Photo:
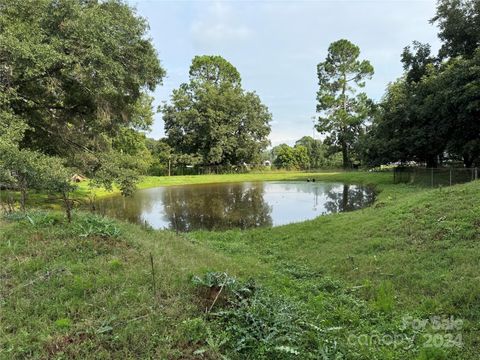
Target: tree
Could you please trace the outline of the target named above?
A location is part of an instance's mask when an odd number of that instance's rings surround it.
[[[145,20],[137,16],[132,8],[120,0],[92,1],[65,0],[61,1],[45,0],[32,1],[16,0],[0,0],[0,104],[1,122],[5,121],[4,113],[25,123],[24,135],[21,141],[21,147],[64,158],[86,175],[95,177],[106,164],[102,162],[103,154],[115,153],[117,157],[124,157],[125,153],[116,149],[113,143],[118,135],[125,134],[125,130],[147,130],[152,121],[151,98],[146,94],[160,84],[165,72],[159,62],[155,49],[146,35],[148,26]],[[140,158],[126,156],[123,161],[117,161],[117,165],[128,164]],[[121,174],[123,170],[119,169],[114,173]]]
[[[300,169],[303,170],[310,168],[310,159],[308,155],[308,151],[306,147],[302,145],[298,145],[294,146],[293,151],[295,159],[296,166]]]
[[[150,167],[148,170],[148,174],[154,176],[159,176],[170,175],[170,173],[173,157],[173,150],[168,144],[165,139],[156,140],[154,139],[147,139],[146,143],[150,153],[152,157],[152,162]]]
[[[291,147],[286,144],[282,144],[277,146],[272,149],[272,154],[274,158],[274,165],[278,168],[282,168],[291,170],[294,169],[300,169],[304,170],[310,168],[310,160],[308,155],[308,151],[306,147],[302,145],[296,145],[295,147]]]
[[[466,167],[480,164],[480,108],[478,96],[480,89],[480,50],[472,59],[452,58],[438,67],[430,67],[419,82],[410,84],[403,78],[390,85],[379,107],[381,111],[372,128],[366,148],[372,164],[376,164],[394,161],[407,161],[412,160],[426,163],[427,167],[436,167],[445,155],[454,160],[463,160]]]
[[[419,82],[427,72],[428,68],[436,63],[436,59],[431,56],[431,46],[428,44],[424,44],[417,41],[414,41],[412,46],[408,46],[404,48],[401,58],[403,65],[404,70],[406,74],[406,79],[407,83]]]
[[[294,149],[286,144],[282,144],[277,146],[272,149],[272,154],[274,158],[274,164],[277,168],[292,169],[296,169],[298,165],[297,164],[297,160],[295,156]]]
[[[430,21],[437,24],[440,30],[439,37],[443,43],[439,53],[440,58],[455,57],[460,55],[469,58],[473,57],[477,49],[480,45],[480,2],[477,0],[438,0],[436,16]]]
[[[326,60],[318,64],[317,68],[319,83],[319,90],[317,94],[317,112],[320,113],[317,129],[319,132],[328,134],[327,141],[342,152],[343,160],[343,165],[346,169],[351,166],[351,152],[359,136],[363,132],[362,126],[372,110],[372,103],[367,97],[365,93],[356,94],[356,88],[364,88],[366,78],[370,79],[375,71],[368,60],[359,61],[360,49],[348,40],[339,40],[329,45],[328,54]]]
[[[480,166],[480,47],[472,58],[464,58],[460,57],[454,58],[443,64],[439,72],[428,76],[424,82],[429,88],[429,96],[427,104],[435,113],[445,131],[446,144],[445,149],[451,156],[462,159],[466,167]]]
[[[309,160],[310,168],[321,169],[319,168],[342,167],[341,154],[335,152],[331,152],[332,148],[325,144],[319,139],[315,139],[310,136],[305,136],[295,142],[295,147],[300,145],[304,146],[307,150]],[[337,158],[340,154],[340,160]]]
[[[68,195],[76,188],[70,181],[72,172],[63,165],[62,159],[45,155],[38,152],[19,148],[0,139],[0,181],[9,188],[20,191],[20,207],[25,212],[26,206],[28,192],[32,190],[39,190],[54,194],[60,194],[64,205],[68,221],[71,222],[71,213],[72,205]]]
[[[255,93],[244,91],[241,87],[241,80],[240,75],[234,66],[220,56],[198,56],[193,59],[190,69],[190,80],[172,92],[171,102],[162,108],[168,144],[173,148],[175,153],[201,158],[201,163],[205,165],[237,165],[245,163],[258,162],[262,152],[269,143],[268,138],[270,131],[270,125],[271,115]]]

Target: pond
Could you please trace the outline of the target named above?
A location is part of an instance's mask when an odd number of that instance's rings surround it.
[[[298,181],[283,181],[279,182],[254,182],[188,185],[152,188],[138,191],[131,197],[113,196],[96,201],[96,210],[103,214],[138,224],[147,224],[156,229],[166,228],[184,232],[196,230],[224,230],[234,228],[270,227],[308,220],[326,214],[355,210],[371,205],[375,199],[375,190],[370,187],[333,183]]]

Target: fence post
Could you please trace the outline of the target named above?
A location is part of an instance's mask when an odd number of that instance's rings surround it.
[[[475,180],[479,179],[478,178],[478,169],[479,168],[475,167]]]
[[[452,184],[452,168],[450,168],[449,179],[449,183],[451,187]]]
[[[435,186],[434,185],[434,175],[433,170],[435,169],[431,168],[431,187]]]

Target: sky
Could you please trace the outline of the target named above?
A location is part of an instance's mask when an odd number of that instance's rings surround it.
[[[270,139],[273,146],[283,143],[292,144],[304,135],[320,137],[313,129],[318,85],[316,70],[317,63],[324,61],[330,43],[343,38],[348,39],[360,47],[361,51],[360,59],[369,59],[375,69],[375,74],[365,87],[366,93],[375,100],[380,100],[388,83],[402,75],[400,56],[403,48],[415,40],[431,44],[435,53],[439,47],[436,27],[428,22],[435,14],[435,0],[347,0],[326,1],[318,0],[288,1],[284,0],[254,1],[197,1],[129,0],[139,15],[147,19],[150,25],[150,34],[167,75],[154,94],[156,106],[169,100],[172,90],[188,80],[188,71],[192,58],[197,55],[220,55],[232,63],[241,73],[243,87],[249,91],[255,91],[272,114]],[[164,127],[161,113],[157,113],[150,137],[159,138],[164,137]]]

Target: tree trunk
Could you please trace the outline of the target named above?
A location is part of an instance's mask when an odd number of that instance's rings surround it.
[[[24,188],[22,188],[21,191],[21,197],[20,201],[21,209],[24,213],[26,210],[27,192],[28,191]]]
[[[343,168],[346,169],[350,167],[350,164],[348,154],[348,148],[346,143],[343,139],[342,142],[342,150],[343,164]]]
[[[471,168],[473,164],[473,160],[472,159],[468,154],[464,154],[463,156],[463,160],[465,168]]]
[[[63,200],[68,223],[71,223],[72,218],[71,211],[72,210],[71,205],[72,205],[70,200],[69,199],[68,194],[64,192],[62,195]]]
[[[343,124],[341,127],[342,134],[341,135],[342,156],[343,158],[343,168],[346,169],[350,167],[348,155],[348,149],[346,140],[345,140],[347,132],[347,125]],[[343,74],[342,96],[343,100],[343,104],[344,116],[346,116],[347,110],[346,94],[346,90],[347,80],[346,73]],[[345,119],[341,120],[344,121]]]
[[[437,166],[437,157],[435,156],[428,156],[426,160],[426,167],[429,168],[436,168]]]
[[[342,211],[346,211],[348,210],[349,198],[349,185],[345,185],[343,186],[342,203]]]

